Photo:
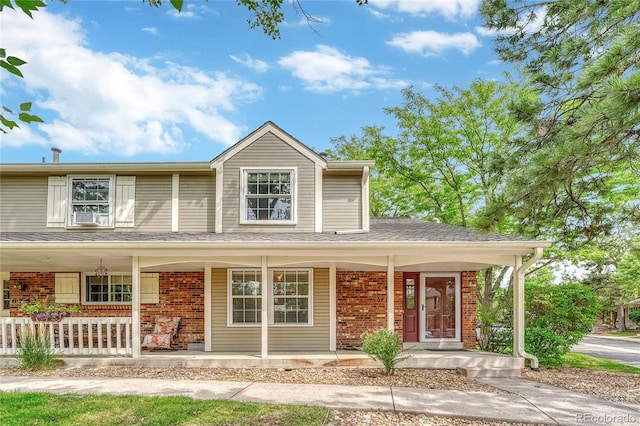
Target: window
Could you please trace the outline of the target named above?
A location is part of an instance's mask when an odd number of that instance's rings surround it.
[[[242,197],[241,202],[241,223],[275,223],[279,224],[286,223],[295,223],[295,169],[251,170],[244,168],[241,172]]]
[[[276,324],[309,324],[309,315],[310,273],[308,270],[274,270],[272,275],[273,279],[272,287],[273,293],[273,322]]]
[[[114,275],[104,276],[86,275],[87,295],[87,302],[106,303],[131,303],[132,299],[132,279],[131,275]]]
[[[275,325],[312,325],[311,309],[312,303],[312,269],[275,269],[269,271],[270,285],[263,288],[260,270],[229,270],[229,325],[257,325],[261,324],[262,298],[262,291],[268,291],[269,323]]]
[[[230,293],[231,303],[231,323],[236,324],[258,324],[261,322],[262,298],[261,272],[254,270],[234,270],[230,272],[231,274],[231,289]]]
[[[84,226],[88,225],[99,226],[112,226],[113,221],[112,194],[113,193],[112,186],[113,179],[110,177],[97,177],[87,178],[73,177],[70,181],[70,213],[71,219],[70,223],[74,226]]]
[[[7,310],[11,309],[10,308],[10,296],[9,281],[7,280],[3,280],[2,297],[2,309]]]

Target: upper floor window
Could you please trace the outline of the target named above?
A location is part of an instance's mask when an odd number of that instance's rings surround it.
[[[242,169],[241,174],[241,186],[242,190],[241,207],[241,223],[294,224],[296,220],[295,201],[295,192],[296,169],[286,168],[288,169],[274,169],[264,170]]]
[[[72,177],[70,180],[70,217],[72,226],[113,226],[113,177]]]

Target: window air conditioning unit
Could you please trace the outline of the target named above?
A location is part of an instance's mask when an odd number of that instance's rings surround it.
[[[73,221],[75,225],[88,226],[99,226],[100,217],[98,213],[92,212],[74,212]]]

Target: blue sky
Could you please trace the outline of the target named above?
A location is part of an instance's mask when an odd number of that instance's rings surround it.
[[[7,163],[51,161],[51,146],[62,148],[61,161],[73,162],[207,161],[267,121],[272,121],[299,140],[320,152],[331,147],[331,137],[358,135],[363,126],[380,125],[394,135],[395,122],[382,109],[402,105],[401,89],[409,86],[429,97],[434,95],[433,84],[464,87],[477,78],[500,79],[507,66],[499,62],[492,48],[492,36],[484,29],[477,11],[481,0],[370,1],[369,5],[358,7],[355,0],[325,1],[301,0],[304,10],[318,19],[311,27],[287,0],[283,4],[286,22],[281,26],[282,39],[274,40],[247,25],[248,12],[231,0],[189,0],[179,15],[168,4],[156,9],[139,0],[123,1],[70,0],[67,4],[52,2],[32,19],[6,8],[0,15],[0,44],[11,54],[29,62],[21,67],[25,80],[2,73],[1,104],[14,108],[21,102],[34,101],[33,111],[47,122],[25,126],[0,137],[0,161]]]

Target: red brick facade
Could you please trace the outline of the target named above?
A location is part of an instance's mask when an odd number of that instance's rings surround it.
[[[141,304],[141,337],[152,331],[156,315],[179,316],[181,320],[177,336],[174,342],[175,349],[186,349],[189,343],[204,343],[204,272],[159,272],[159,304]],[[31,300],[35,297],[42,299],[55,296],[55,273],[10,273],[10,316],[21,316],[19,309],[22,303]],[[73,316],[86,317],[131,317],[131,306],[107,304],[101,305],[79,303],[81,311]],[[16,279],[25,285],[25,290],[21,291],[16,289],[12,283],[17,283]],[[81,285],[81,301],[85,290]]]
[[[461,309],[462,315],[461,334],[463,345],[465,349],[476,349],[476,327],[476,310],[477,288],[477,279],[476,272],[462,272],[461,277]]]
[[[338,271],[336,279],[336,341],[337,349],[346,349],[360,347],[360,335],[364,332],[387,327],[387,271]],[[182,318],[175,344],[176,349],[186,349],[189,343],[204,343],[204,272],[159,272],[159,304],[141,304],[141,336],[152,330],[155,315],[178,316]],[[19,306],[34,297],[43,298],[54,295],[55,273],[11,273],[11,283],[22,282],[27,289],[21,291],[10,285],[11,316],[19,316]],[[476,345],[476,302],[477,284],[475,272],[462,272],[461,277],[461,308],[462,314],[461,331],[464,348],[474,349]],[[131,305],[108,305],[80,304],[81,311],[77,316],[90,317],[131,316]],[[401,335],[403,334],[403,272],[395,272],[394,277],[394,330]]]
[[[360,347],[360,335],[364,332],[387,327],[387,272],[369,271],[352,272],[338,271],[336,281],[337,307],[336,305],[337,316],[336,343],[338,349],[348,349]],[[475,272],[462,272],[461,277],[461,310],[462,314],[461,335],[464,348],[471,349],[476,348],[476,299],[477,285]],[[394,331],[402,336],[403,330],[403,272],[395,272],[394,277]]]

